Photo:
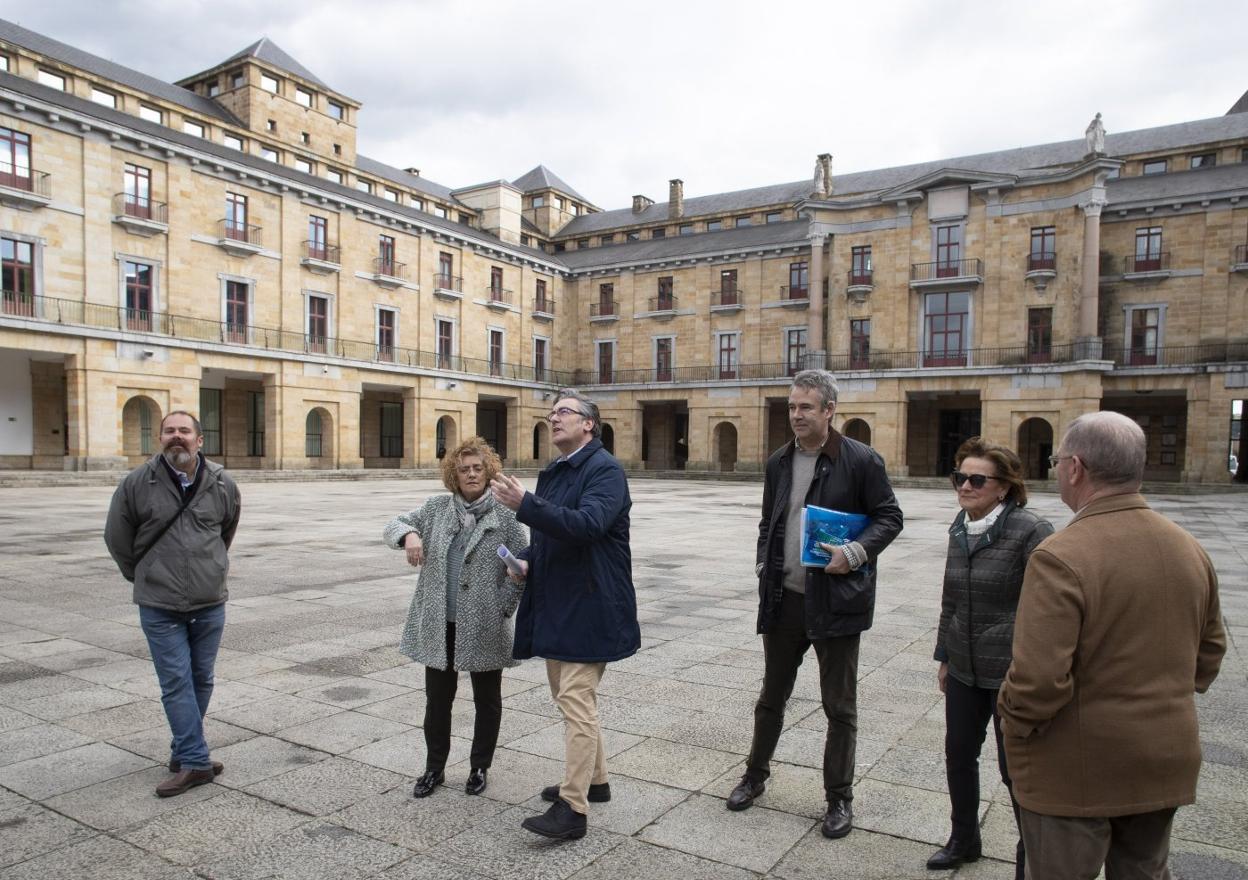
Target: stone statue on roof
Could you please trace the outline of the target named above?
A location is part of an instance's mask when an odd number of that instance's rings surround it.
[[[1102,114],[1098,111],[1085,132],[1085,137],[1088,154],[1104,154],[1106,133],[1102,120]]]
[[[818,154],[813,176],[813,184],[814,188],[813,195],[821,197],[826,197],[832,193],[831,169],[831,154]]]

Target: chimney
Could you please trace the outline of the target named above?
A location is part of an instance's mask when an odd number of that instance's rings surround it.
[[[683,181],[680,179],[671,179],[669,183],[669,218],[678,218],[683,216]]]
[[[643,195],[634,195],[632,209],[633,213],[640,213],[654,204],[653,200]]]
[[[409,167],[403,170],[409,174],[415,176],[420,176],[420,169],[415,167]]]

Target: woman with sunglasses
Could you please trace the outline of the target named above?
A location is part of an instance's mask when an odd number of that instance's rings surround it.
[[[450,750],[452,704],[457,691],[459,671],[470,672],[475,710],[475,719],[466,792],[471,795],[483,793],[499,734],[502,714],[502,668],[519,664],[512,657],[514,623],[512,618],[524,588],[509,578],[498,552],[501,545],[516,553],[529,545],[526,533],[511,510],[496,501],[488,485],[503,469],[498,455],[481,437],[472,437],[459,444],[441,460],[442,481],[451,494],[431,496],[419,509],[396,517],[385,527],[384,540],[388,547],[405,550],[408,564],[421,567],[399,650],[425,666],[426,706],[423,725],[426,748],[425,772],[415,782],[413,797],[425,798],[444,782],[444,770]]]
[[[979,756],[990,718],[993,724],[1002,779],[1014,799],[1006,766],[996,705],[998,692],[1011,661],[1014,620],[1027,561],[1032,550],[1054,531],[1052,525],[1025,508],[1027,497],[1020,458],[1011,450],[974,436],[959,447],[951,479],[961,509],[951,525],[935,658],[939,662],[938,687],[945,696],[946,735],[945,746],[947,779],[951,802],[952,831],[948,843],[926,862],[929,870],[950,869],[978,860],[982,850],[978,822],[979,788]],[[1016,878],[1024,877],[1024,855],[1021,839],[1016,848]]]

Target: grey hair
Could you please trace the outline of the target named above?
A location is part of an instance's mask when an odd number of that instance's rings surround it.
[[[792,386],[807,389],[812,389],[820,392],[823,408],[836,403],[838,396],[838,387],[834,374],[827,370],[815,369],[807,369],[799,372],[793,377]]]
[[[602,423],[598,406],[591,398],[582,394],[574,389],[564,388],[557,393],[556,401],[564,399],[572,399],[578,402],[582,416],[593,421],[592,435],[593,439],[600,439],[602,431]]]
[[[161,420],[160,427],[163,431],[163,425],[168,418],[177,415],[181,415],[186,416],[191,419],[195,432],[197,436],[202,436],[203,432],[201,423],[197,417],[191,413],[185,410],[174,410],[167,413]]]
[[[1062,455],[1078,456],[1095,484],[1115,487],[1137,486],[1142,482],[1146,459],[1146,437],[1140,426],[1127,416],[1113,411],[1100,411],[1082,415],[1073,421],[1062,439],[1061,450]]]

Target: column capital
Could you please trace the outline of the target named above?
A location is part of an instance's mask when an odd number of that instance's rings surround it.
[[[1103,198],[1092,198],[1082,203],[1081,202],[1080,207],[1087,218],[1099,218],[1107,204],[1107,200]]]

